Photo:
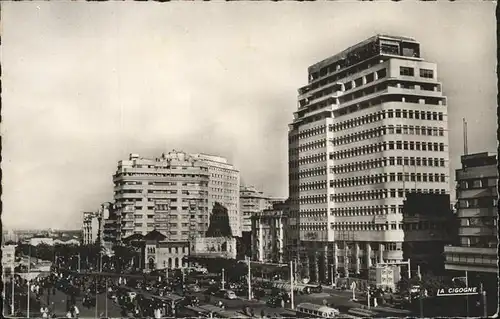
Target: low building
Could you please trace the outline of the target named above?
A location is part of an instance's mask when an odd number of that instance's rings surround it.
[[[137,234],[132,235],[123,239],[124,243],[128,244],[132,241],[134,242],[134,246],[138,247],[141,255],[140,268],[149,271],[166,269],[167,268],[171,270],[184,268],[188,265],[184,261],[189,254],[189,242],[185,241],[166,241],[167,237],[158,231],[154,230],[145,235]]]
[[[70,245],[78,246],[80,245],[80,241],[76,239],[72,238],[74,239],[54,239],[53,242],[54,245],[65,245],[72,246]]]
[[[49,237],[34,237],[30,239],[29,242],[31,246],[37,246],[42,244],[50,246],[53,246],[54,244],[54,239]]]
[[[444,247],[453,243],[456,241],[456,234],[457,222],[452,210],[450,208],[450,196],[446,194],[407,193],[403,208],[402,228],[404,233],[404,239],[402,243],[387,244],[384,251],[388,259],[392,251],[403,250],[403,255],[405,260],[411,260],[412,269],[416,269],[417,265],[421,267],[421,271],[425,273],[429,271],[435,274],[442,274],[444,271]]]
[[[379,265],[375,266],[372,266],[369,271],[369,277],[368,281],[369,285],[384,289],[391,289],[392,291],[396,291],[396,286],[400,279],[400,267],[393,265]]]
[[[207,237],[203,238],[196,238],[194,242],[193,248],[190,253],[190,256],[195,257],[220,258],[232,259],[236,259],[237,254],[236,243],[236,238],[224,237]]]
[[[273,208],[267,209],[253,214],[251,219],[252,223],[252,259],[260,262],[281,263],[286,262],[286,253],[285,249],[286,245],[286,237],[285,237],[289,214],[288,209],[289,206],[287,202],[273,204]]]

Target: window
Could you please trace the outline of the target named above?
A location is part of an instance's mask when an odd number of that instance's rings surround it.
[[[400,67],[400,75],[405,76],[414,76],[414,69],[409,67]]]
[[[427,69],[420,69],[420,77],[425,78],[434,78],[433,70]]]

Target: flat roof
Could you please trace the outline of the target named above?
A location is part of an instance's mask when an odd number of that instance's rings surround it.
[[[325,66],[340,60],[346,56],[350,52],[357,48],[361,47],[366,44],[370,43],[380,38],[383,39],[393,40],[418,43],[415,39],[410,37],[398,36],[383,34],[377,34],[356,44],[355,44],[340,52],[323,60],[312,65],[308,68],[309,74]]]

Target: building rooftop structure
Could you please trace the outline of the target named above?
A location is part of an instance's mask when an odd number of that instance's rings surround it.
[[[313,73],[319,71],[322,67],[328,66],[336,62],[342,62],[345,67],[350,66],[367,58],[379,55],[379,50],[370,50],[367,48],[372,48],[371,44],[376,44],[378,40],[391,40],[400,42],[408,45],[408,48],[417,49],[412,52],[410,52],[404,57],[410,57],[421,61],[419,47],[419,43],[414,38],[398,36],[378,34],[349,47],[341,52],[334,55],[314,64],[309,67],[308,72]],[[383,52],[387,54],[399,55],[399,53],[388,51]]]
[[[299,259],[299,276],[317,282],[331,279],[331,270],[341,276],[348,275],[366,279],[368,269],[378,263],[398,263],[404,260],[401,244],[404,240],[403,220],[403,202],[407,193],[449,194],[448,106],[438,75],[438,65],[422,58],[420,44],[415,38],[378,34],[309,66],[307,84],[298,89],[297,107],[289,124],[288,141],[290,214],[287,237],[287,247],[293,259]]]

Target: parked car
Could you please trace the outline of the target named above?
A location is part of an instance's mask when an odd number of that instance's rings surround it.
[[[201,288],[197,285],[189,285],[188,288],[189,291],[194,292],[200,292],[201,290]]]
[[[270,306],[271,307],[279,307],[281,303],[281,299],[280,298],[276,296],[273,296],[266,301],[266,305]]]
[[[227,290],[226,292],[225,290],[224,298],[229,299],[231,300],[236,299],[238,298],[235,293],[235,292],[231,290]]]

